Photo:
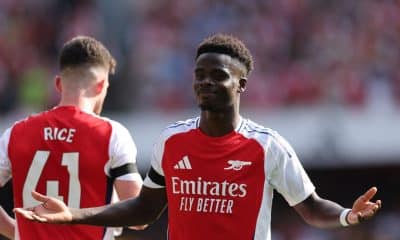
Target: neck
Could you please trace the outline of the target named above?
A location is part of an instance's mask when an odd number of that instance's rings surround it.
[[[200,127],[201,131],[207,135],[214,137],[217,137],[225,135],[235,130],[240,122],[240,115],[238,109],[233,109],[226,112],[219,112],[203,111],[201,112]]]
[[[77,107],[83,111],[91,113],[94,113],[95,102],[90,99],[84,98],[80,96],[69,96],[63,95],[65,96],[62,96],[58,106],[73,106]]]

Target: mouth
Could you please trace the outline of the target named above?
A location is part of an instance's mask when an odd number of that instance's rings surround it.
[[[216,97],[216,93],[212,92],[199,92],[198,95],[199,98],[205,100],[210,99],[214,99]]]
[[[211,95],[216,95],[216,93],[211,91],[201,91],[200,90],[199,95],[206,95],[204,96]]]
[[[202,88],[204,89],[199,89],[198,91],[198,95],[201,96],[207,96],[216,95],[216,92],[210,89],[206,89]]]

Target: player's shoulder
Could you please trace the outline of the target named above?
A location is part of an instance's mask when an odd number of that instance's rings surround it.
[[[87,112],[82,110],[77,107],[71,106],[58,106],[51,109],[37,113],[33,113],[26,117],[15,122],[12,126],[13,128],[17,127],[20,129],[26,129],[24,128],[33,129],[37,126],[41,127],[44,125],[51,123],[53,124],[58,123],[63,123],[67,122],[75,127],[85,128],[100,129],[119,128],[123,129],[124,127],[118,122],[105,117],[100,116],[93,113]],[[58,120],[62,119],[62,121]]]
[[[247,119],[244,127],[243,128],[246,133],[262,143],[263,144],[267,144],[271,150],[276,151],[283,151],[289,153],[289,155],[294,155],[294,151],[292,147],[288,141],[277,131],[270,128],[265,127],[251,120]]]
[[[163,138],[165,139],[177,134],[182,133],[184,133],[196,128],[198,128],[200,119],[199,117],[194,117],[196,118],[185,119],[187,120],[181,120],[176,122],[169,125],[165,128],[163,130],[161,133],[161,138]]]
[[[251,137],[261,141],[265,143],[267,142],[271,142],[275,143],[279,145],[287,145],[287,141],[281,136],[279,132],[271,128],[267,127],[264,126],[249,119],[245,119],[244,122],[242,129],[244,129],[240,132],[242,132],[249,137]]]
[[[48,111],[41,111],[43,112],[33,113],[32,113],[25,117],[21,118],[17,120],[11,125],[10,129],[13,129],[27,125],[27,124],[30,125],[36,122],[38,122],[42,119],[44,118]]]
[[[107,117],[101,116],[100,116],[94,115],[96,116],[92,116],[99,121],[103,121],[103,122],[108,124],[114,129],[126,129],[126,128],[123,124],[118,121]]]
[[[243,128],[242,126],[243,131],[249,134],[254,134],[267,136],[271,136],[271,137],[279,135],[278,132],[270,128],[264,126],[252,120],[248,119],[244,119],[243,122]]]
[[[65,116],[70,116],[70,121],[77,125],[78,125],[95,129],[103,128],[104,129],[114,128],[119,129],[124,129],[124,126],[120,123],[110,118],[103,116],[98,115],[94,113],[83,110],[73,106],[69,107],[60,107],[48,112],[49,116],[56,115],[60,116],[60,112]]]
[[[116,120],[105,117],[98,117],[102,120],[106,122],[110,125],[112,132],[112,136],[118,136],[129,137],[130,139],[131,135],[130,132],[127,127],[120,122]]]
[[[22,137],[23,136],[28,136],[32,133],[32,129],[36,129],[41,126],[41,124],[47,111],[42,111],[44,112],[32,113],[28,115],[15,121],[2,133],[2,137],[5,138],[11,139],[12,136]]]
[[[184,120],[180,120],[173,123],[169,125],[165,128],[165,130],[172,129],[183,129],[196,127],[199,125],[200,117],[193,117],[195,118],[191,118]]]

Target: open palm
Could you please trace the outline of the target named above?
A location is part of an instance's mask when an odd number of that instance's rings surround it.
[[[350,224],[355,224],[373,217],[376,213],[381,207],[382,202],[378,199],[375,203],[370,200],[373,198],[377,191],[377,187],[372,187],[365,193],[358,198],[356,200],[353,204],[351,211],[348,216],[348,220]]]
[[[30,220],[34,221],[50,223],[67,223],[72,221],[72,215],[69,208],[61,201],[55,198],[49,197],[41,194],[37,192],[33,191],[32,196],[39,201],[43,203],[34,207],[26,208],[18,208],[14,209],[15,212],[20,214],[24,217]]]

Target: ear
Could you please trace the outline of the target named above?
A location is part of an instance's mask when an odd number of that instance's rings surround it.
[[[243,77],[241,79],[240,77],[239,83],[239,87],[238,92],[241,93],[242,93],[246,90],[247,78]]]
[[[106,86],[106,80],[102,79],[104,80],[101,80],[95,83],[95,91],[96,95],[100,94]]]
[[[61,78],[58,74],[56,77],[55,75],[55,85],[57,92],[61,93],[62,91],[62,87]]]

